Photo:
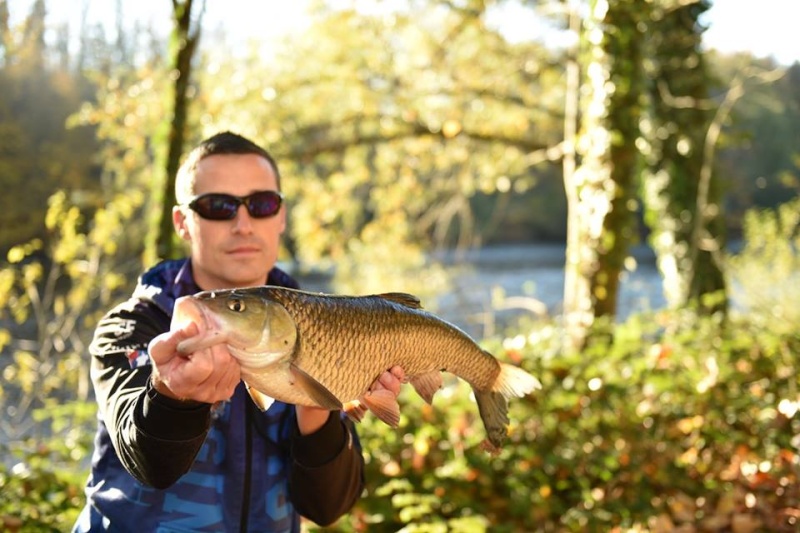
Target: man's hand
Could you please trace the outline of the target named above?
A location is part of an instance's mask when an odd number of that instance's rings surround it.
[[[298,405],[296,408],[298,426],[301,434],[306,435],[317,431],[328,419],[330,412],[324,409],[319,408],[302,406]],[[393,393],[395,397],[399,394],[401,385],[405,380],[405,375],[403,370],[400,366],[395,366],[381,374],[377,380],[370,386],[370,391],[374,392],[378,390],[388,390]],[[351,417],[361,420],[366,412],[367,408],[357,401],[350,404],[348,409],[348,413]]]
[[[176,349],[180,342],[197,334],[197,325],[191,324],[184,328],[167,332],[156,337],[150,342],[149,353],[152,364],[152,379],[153,385],[159,393],[174,399],[213,403],[230,399],[241,378],[239,364],[230,354],[224,345],[218,344],[190,354],[180,354]]]

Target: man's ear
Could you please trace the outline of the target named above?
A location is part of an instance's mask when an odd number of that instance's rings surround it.
[[[188,229],[186,223],[186,216],[184,212],[180,206],[174,206],[172,211],[172,215],[173,225],[178,236],[182,239],[188,241],[190,237]]]

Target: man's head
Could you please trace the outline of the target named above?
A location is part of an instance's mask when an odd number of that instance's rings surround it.
[[[175,184],[176,201],[178,205],[186,203],[197,194],[195,190],[195,174],[197,166],[203,159],[215,155],[238,155],[251,154],[261,156],[269,162],[273,169],[277,180],[277,186],[276,190],[280,191],[280,175],[277,164],[271,155],[264,149],[248,139],[238,134],[226,131],[214,135],[204,140],[187,154],[177,173]]]
[[[281,180],[275,160],[262,148],[245,138],[231,132],[223,132],[205,140],[188,154],[176,177],[176,196],[178,205],[173,208],[173,221],[177,234],[189,243],[194,277],[200,287],[206,290],[249,286],[265,284],[268,273],[277,259],[280,237],[285,228],[285,210],[278,195]]]

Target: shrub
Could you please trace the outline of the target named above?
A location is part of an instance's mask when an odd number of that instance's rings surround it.
[[[668,530],[687,523],[707,532],[737,526],[737,531],[796,531],[800,517],[799,467],[800,424],[798,387],[800,336],[770,332],[744,318],[734,319],[726,328],[714,317],[697,320],[692,329],[669,333],[662,325],[684,321],[683,317],[662,313],[635,316],[617,327],[613,341],[598,342],[579,354],[562,353],[561,328],[553,321],[528,325],[524,334],[485,345],[501,359],[519,364],[540,378],[544,388],[529,397],[511,402],[509,441],[499,455],[492,457],[479,449],[484,432],[467,385],[453,382],[437,394],[433,407],[427,406],[409,390],[400,395],[403,414],[399,430],[393,430],[370,416],[359,429],[367,459],[367,491],[355,510],[334,528],[338,531],[559,531]]]

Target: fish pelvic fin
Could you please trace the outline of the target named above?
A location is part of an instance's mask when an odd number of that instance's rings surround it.
[[[304,392],[320,407],[330,410],[341,410],[343,406],[342,402],[327,388],[307,373],[294,364],[290,364],[290,369],[295,380],[295,384],[303,389]]]
[[[275,400],[271,397],[263,393],[252,387],[245,380],[246,389],[251,398],[256,405],[262,412],[266,411],[272,404]]]
[[[440,389],[442,388],[443,382],[441,371],[436,370],[429,372],[409,377],[408,381],[410,382],[416,391],[429,405],[432,404],[434,394]]]
[[[389,293],[383,293],[376,296],[399,304],[412,309],[422,309],[421,302],[418,297],[408,293],[393,292]]]
[[[394,428],[398,426],[400,418],[399,404],[398,404],[394,393],[386,389],[382,389],[372,392],[368,392],[358,400],[362,403],[381,420],[390,426]]]
[[[500,363],[500,371],[492,387],[493,391],[501,393],[505,398],[518,397],[522,397],[533,392],[535,390],[539,390],[542,386],[538,379],[521,368],[505,363]]]

